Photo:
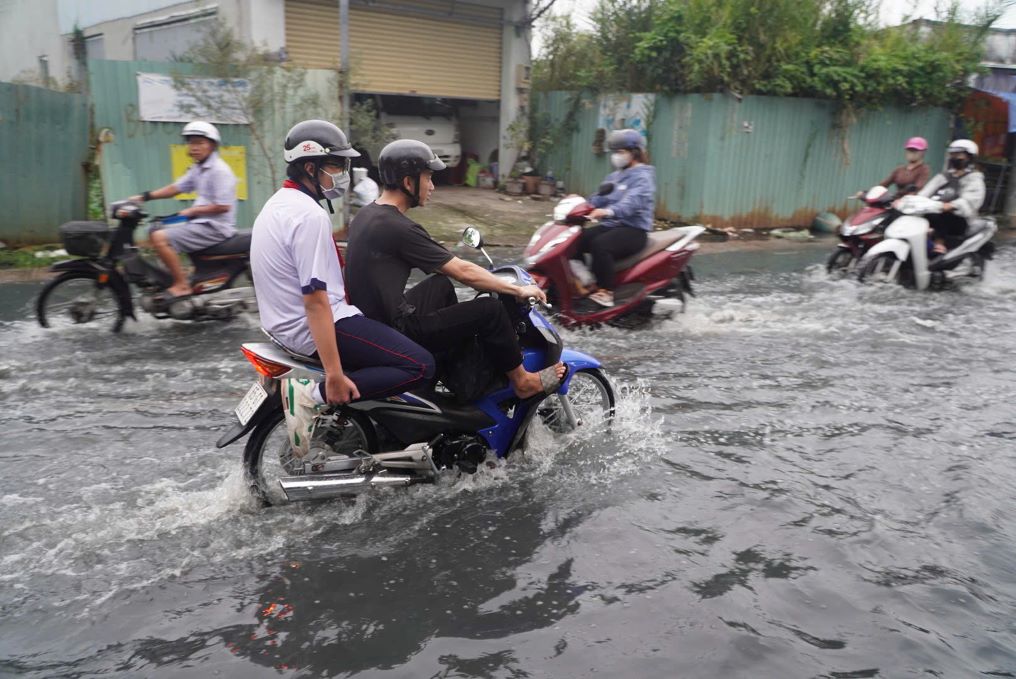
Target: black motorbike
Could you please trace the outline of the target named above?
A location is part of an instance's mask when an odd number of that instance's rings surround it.
[[[194,293],[178,298],[165,292],[172,283],[171,274],[160,265],[147,260],[134,244],[134,231],[147,215],[140,206],[129,201],[119,201],[110,207],[118,226],[112,229],[104,222],[78,221],[68,222],[59,228],[65,251],[80,258],[55,263],[50,268],[57,276],[43,287],[36,304],[37,320],[45,328],[92,323],[109,325],[114,332],[120,332],[127,318],[136,319],[130,283],[140,290],[139,303],[143,310],[159,319],[196,320],[227,320],[242,312],[257,310],[249,268],[250,232],[240,233],[217,245],[188,254],[194,268],[190,281]],[[174,216],[154,218],[164,224],[186,221],[184,217]]]

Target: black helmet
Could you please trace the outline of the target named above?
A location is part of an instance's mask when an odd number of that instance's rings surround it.
[[[615,130],[610,133],[607,139],[608,148],[612,151],[641,149],[645,150],[645,140],[639,132],[633,129],[625,129]]]
[[[360,156],[360,153],[353,149],[346,136],[335,124],[322,120],[305,120],[293,126],[288,132],[284,146],[284,159],[288,163],[304,159],[314,160],[327,158],[346,159]]]
[[[428,170],[435,172],[446,168],[444,162],[440,160],[429,146],[418,140],[404,139],[394,141],[385,146],[381,151],[378,160],[379,173],[382,184],[388,187],[401,185],[401,180],[405,177],[416,177],[422,172]]]

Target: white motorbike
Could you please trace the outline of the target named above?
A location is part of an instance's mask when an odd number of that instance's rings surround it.
[[[897,283],[920,290],[939,289],[963,281],[982,280],[987,261],[994,254],[994,245],[991,241],[997,230],[996,221],[990,217],[976,217],[968,220],[968,225],[963,242],[935,259],[929,259],[929,221],[921,215],[941,213],[943,202],[926,197],[905,196],[897,209],[903,214],[887,227],[883,241],[875,245],[865,253],[858,265],[859,280]]]

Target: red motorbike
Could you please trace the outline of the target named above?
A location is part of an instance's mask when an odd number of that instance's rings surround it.
[[[569,326],[594,325],[606,323],[625,326],[637,325],[653,316],[666,316],[684,307],[686,293],[694,296],[691,283],[695,279],[688,261],[699,246],[694,240],[707,229],[702,226],[675,227],[665,231],[649,233],[647,244],[641,251],[616,263],[615,306],[605,308],[579,295],[579,289],[590,282],[588,270],[581,260],[573,260],[583,225],[589,221],[588,215],[594,209],[582,196],[564,198],[554,209],[554,219],[541,226],[532,237],[523,254],[524,264],[539,286],[547,292],[548,300],[557,311],[562,323]]]
[[[840,243],[827,261],[827,272],[832,274],[846,275],[854,271],[859,261],[870,248],[883,240],[885,229],[900,213],[891,207],[895,196],[885,187],[879,185],[870,189],[861,199],[865,206],[841,224],[839,230]]]

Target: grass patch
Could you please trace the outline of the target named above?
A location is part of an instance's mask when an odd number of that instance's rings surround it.
[[[69,255],[51,256],[37,256],[37,253],[47,253],[63,247],[59,244],[30,246],[16,249],[0,249],[0,269],[27,268],[36,268],[45,267],[55,262],[68,259]]]

